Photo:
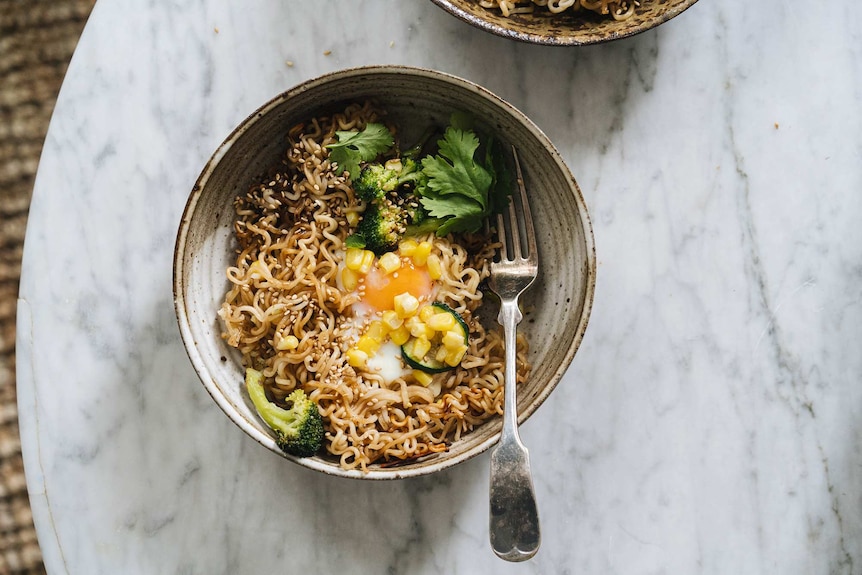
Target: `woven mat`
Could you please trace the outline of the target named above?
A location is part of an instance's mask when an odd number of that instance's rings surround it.
[[[14,348],[16,303],[26,222],[36,169],[50,118],[65,71],[81,32],[95,0],[0,0],[0,574],[36,574],[45,572],[33,525],[25,483],[17,421]]]

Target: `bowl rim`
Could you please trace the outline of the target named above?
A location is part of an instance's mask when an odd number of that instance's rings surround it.
[[[373,469],[364,472],[358,469],[346,470],[313,457],[303,458],[292,456],[279,449],[271,435],[262,432],[242,414],[234,410],[227,398],[220,393],[214,377],[209,371],[192,332],[185,300],[185,264],[189,227],[208,180],[232,145],[270,111],[289,99],[318,86],[336,80],[368,75],[416,75],[476,92],[518,120],[545,148],[570,184],[568,189],[573,195],[584,234],[585,256],[585,288],[583,308],[577,326],[575,336],[548,382],[529,405],[519,412],[519,424],[532,415],[556,387],[569,367],[583,339],[591,313],[596,283],[596,259],[593,230],[586,203],[574,178],[555,146],[534,122],[512,105],[476,83],[454,75],[426,68],[400,65],[368,65],[341,69],[308,79],[275,96],[259,107],[238,124],[210,156],[192,188],[181,216],[174,249],[173,270],[173,296],[175,313],[184,347],[198,377],[211,397],[232,422],[242,429],[246,434],[271,451],[303,467],[334,476],[357,479],[388,480],[429,475],[454,466],[481,454],[498,441],[500,435],[499,431],[467,451],[432,464],[418,467],[394,467],[383,470]]]
[[[630,37],[654,28],[677,16],[695,4],[698,0],[684,0],[679,4],[668,9],[657,17],[627,29],[623,32],[604,35],[599,35],[587,33],[581,36],[554,36],[523,32],[495,24],[485,19],[478,17],[456,5],[452,0],[430,0],[445,11],[465,22],[477,28],[502,37],[522,42],[541,45],[556,46],[583,46],[599,44]]]

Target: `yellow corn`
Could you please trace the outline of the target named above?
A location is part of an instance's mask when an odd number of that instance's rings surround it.
[[[282,351],[295,350],[299,345],[299,341],[297,337],[293,335],[289,335],[281,338],[278,342],[275,349]]]
[[[364,368],[368,359],[368,354],[363,351],[359,349],[355,348],[348,350],[346,354],[349,365],[355,368]]]
[[[360,218],[358,212],[350,211],[345,214],[346,221],[350,227],[355,227],[359,222]]]
[[[456,319],[449,313],[443,312],[441,313],[436,313],[427,320],[426,321],[427,326],[437,332],[447,332],[456,326]]]
[[[387,327],[389,331],[397,329],[403,325],[404,320],[398,316],[398,314],[393,310],[385,310],[381,316],[381,320],[386,327]]]
[[[407,327],[413,337],[420,337],[431,340],[434,337],[435,333],[428,325],[421,321],[420,316],[412,316],[406,320],[404,325]]]
[[[422,358],[430,351],[431,345],[430,341],[423,337],[416,337],[408,343],[409,348],[408,352],[415,358]]]
[[[433,376],[425,372],[418,370],[413,370],[412,374],[415,380],[422,385],[426,387],[433,381]]]
[[[427,270],[431,279],[436,280],[442,277],[442,263],[439,257],[435,254],[431,254],[427,257],[426,264]]]
[[[428,305],[421,308],[419,312],[419,317],[423,322],[427,322],[431,317],[437,313],[434,307],[430,305]]]
[[[388,252],[383,254],[378,261],[378,265],[385,274],[390,274],[397,270],[401,267],[401,260],[399,256],[393,252]]]
[[[416,249],[412,256],[414,263],[418,266],[425,266],[427,259],[431,253],[432,245],[430,242],[424,241],[417,245]]]
[[[400,242],[399,245],[399,252],[402,256],[406,257],[410,257],[414,254],[416,249],[418,245],[416,241],[412,239],[408,239]]]
[[[255,279],[259,279],[265,276],[265,267],[261,264],[259,260],[255,260],[249,267],[247,273],[248,277]]]
[[[398,328],[390,332],[389,335],[390,340],[396,345],[400,346],[405,344],[410,338],[410,331],[403,325]]]
[[[439,362],[444,362],[447,355],[450,351],[444,346],[440,346],[437,350],[435,356],[435,360]]]
[[[459,348],[464,345],[464,338],[463,333],[459,330],[452,330],[445,333],[442,339],[443,346],[448,350],[454,350]]]
[[[374,262],[375,255],[373,251],[367,250],[362,250],[362,257],[360,266],[357,271],[361,272],[362,274],[366,274],[370,271],[372,266]]]
[[[382,343],[369,335],[364,335],[359,338],[356,346],[358,349],[364,352],[369,356],[375,355]]]
[[[382,321],[378,320],[373,320],[369,325],[368,329],[365,334],[366,336],[370,337],[376,341],[382,343],[390,330],[386,326]]]
[[[406,318],[414,315],[418,309],[419,305],[418,299],[408,292],[401,293],[393,298],[394,310],[400,318]]]
[[[347,248],[345,255],[345,264],[346,268],[355,271],[359,270],[362,264],[362,261],[364,250],[357,248]]]
[[[448,366],[454,367],[458,365],[462,360],[468,349],[466,345],[462,345],[462,346],[456,349],[452,350],[446,355],[445,362]]]
[[[342,271],[341,279],[344,287],[348,292],[353,291],[358,287],[359,280],[359,276],[357,272],[347,267],[345,267]]]

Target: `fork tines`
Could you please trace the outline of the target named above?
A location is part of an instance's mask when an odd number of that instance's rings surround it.
[[[498,238],[502,245],[500,249],[500,261],[528,260],[530,263],[537,264],[538,257],[535,238],[535,231],[521,167],[516,149],[512,145],[512,151],[517,177],[518,194],[513,194],[509,197],[508,208],[504,214],[498,214],[496,229]]]

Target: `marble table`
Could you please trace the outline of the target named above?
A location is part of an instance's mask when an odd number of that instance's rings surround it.
[[[17,354],[21,436],[36,527],[48,570],[51,574],[288,573],[856,574],[862,572],[862,117],[862,11],[855,0],[805,4],[776,0],[741,3],[704,0],[660,28],[604,46],[560,49],[515,43],[472,28],[425,0],[135,2],[98,2],[68,71],[45,144],[30,214],[19,303]],[[283,460],[242,434],[214,404],[193,372],[180,340],[172,306],[171,267],[175,234],[187,195],[208,156],[241,119],[272,96],[320,73],[362,64],[423,65],[482,83],[529,115],[558,147],[581,186],[593,219],[599,265],[595,304],[585,340],[561,384],[522,429],[533,459],[544,540],[537,557],[520,565],[495,558],[487,541],[488,454],[432,477],[390,482],[366,482],[326,477]]]

